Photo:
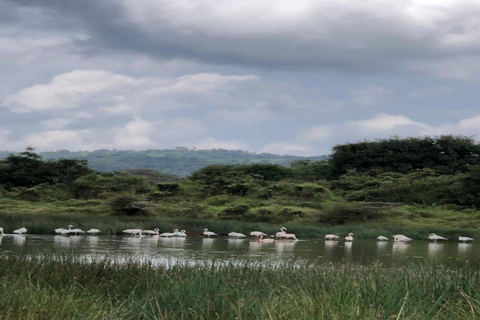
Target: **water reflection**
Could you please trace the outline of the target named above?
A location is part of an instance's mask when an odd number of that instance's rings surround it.
[[[286,241],[278,240],[280,241],[275,241],[275,249],[277,252],[277,253],[281,254],[286,251],[289,252],[293,252],[294,250],[295,244],[296,246],[297,241]]]
[[[397,241],[393,243],[392,250],[392,254],[404,255],[406,254],[408,250],[410,245],[408,242],[403,242]]]
[[[3,235],[0,235],[0,246],[2,243]]]
[[[124,237],[123,240],[125,244],[129,247],[135,248],[139,248],[141,245],[141,237]]]
[[[377,245],[377,251],[384,251],[386,250],[388,246],[388,242],[386,241],[377,241],[376,247]]]
[[[457,250],[459,255],[464,255],[468,253],[472,247],[472,243],[458,243],[458,247]]]
[[[54,244],[60,247],[69,247],[70,243],[70,238],[65,236],[54,236]]]
[[[236,249],[241,248],[246,241],[246,239],[242,239],[238,238],[239,239],[234,238],[234,239],[229,238],[228,240],[227,238],[227,244],[228,248]]]
[[[17,246],[24,246],[26,241],[26,236],[22,235],[13,235],[13,244]]]
[[[95,247],[97,246],[99,241],[99,237],[97,236],[87,236],[89,237],[85,237],[87,238],[87,242],[91,247]]]
[[[83,236],[75,235],[69,237],[70,239],[70,244],[77,245],[85,238]]]
[[[438,243],[434,242],[428,244],[427,251],[428,256],[432,258],[436,257],[442,251],[444,244],[442,243]]]
[[[216,239],[212,238],[203,238],[202,243],[202,249],[206,250],[210,250],[212,247]]]
[[[480,264],[480,246],[476,243],[457,243],[453,242],[437,243],[427,243],[423,241],[407,242],[379,242],[372,240],[357,239],[353,242],[335,241],[285,241],[281,240],[264,243],[247,239],[229,239],[222,237],[211,239],[199,237],[177,238],[162,238],[156,239],[144,237],[102,236],[43,236],[27,235],[28,241],[25,236],[6,235],[0,238],[2,250],[35,254],[54,254],[67,250],[76,255],[90,257],[94,255],[98,258],[103,257],[110,259],[143,259],[157,263],[171,260],[206,261],[217,260],[240,261],[247,257],[263,261],[279,261],[293,258],[300,263],[323,256],[322,261],[335,262],[349,261],[367,263],[378,261],[385,264],[393,264],[418,261],[417,257],[430,263],[465,263],[473,266]]]

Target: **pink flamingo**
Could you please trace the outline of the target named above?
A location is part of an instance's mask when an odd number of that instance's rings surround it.
[[[258,235],[257,237],[256,235],[256,239],[258,242],[265,243],[270,243],[276,241],[273,239],[268,239],[270,238],[264,239],[263,240],[263,235]]]

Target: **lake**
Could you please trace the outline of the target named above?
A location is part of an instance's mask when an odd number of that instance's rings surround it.
[[[296,241],[286,240],[278,240],[272,243],[260,243],[252,239],[230,239],[225,237],[209,238],[198,236],[190,236],[186,238],[160,238],[117,236],[90,236],[6,235],[0,237],[0,252],[14,252],[41,255],[71,253],[86,258],[106,258],[122,261],[129,259],[148,261],[154,264],[175,263],[179,261],[196,262],[229,262],[238,263],[243,261],[280,263],[285,262],[303,263],[322,262],[349,262],[366,264],[378,262],[388,265],[399,265],[411,262],[422,262],[452,265],[478,265],[480,261],[480,245],[473,243],[460,243],[452,241],[437,243],[424,241],[400,242],[378,242],[374,240],[356,240],[352,242],[336,241],[325,241],[321,239],[312,239]]]

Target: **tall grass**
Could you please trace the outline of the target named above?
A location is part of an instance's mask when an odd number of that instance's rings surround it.
[[[182,264],[168,267],[156,267],[131,261],[124,264],[118,264],[105,260],[90,263],[70,257],[23,257],[8,254],[0,257],[0,314],[2,319],[250,319],[477,319],[480,312],[480,271],[465,268],[449,269],[425,265],[415,265],[399,268],[385,268],[380,265],[364,266],[347,264],[306,266],[278,265],[194,265]]]

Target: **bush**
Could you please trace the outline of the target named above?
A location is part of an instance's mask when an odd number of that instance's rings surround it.
[[[326,222],[335,225],[341,225],[347,223],[365,222],[375,220],[379,220],[390,215],[391,214],[390,210],[398,205],[394,204],[388,203],[341,203],[333,203],[325,206],[320,222]]]
[[[148,215],[148,206],[146,202],[139,199],[131,195],[121,195],[114,198],[110,201],[110,205],[115,215],[138,216],[143,216]]]
[[[230,219],[241,220],[245,217],[242,216],[251,208],[247,205],[243,204],[242,205],[238,205],[233,207],[230,207],[225,209],[219,214],[219,218],[226,219]]]

